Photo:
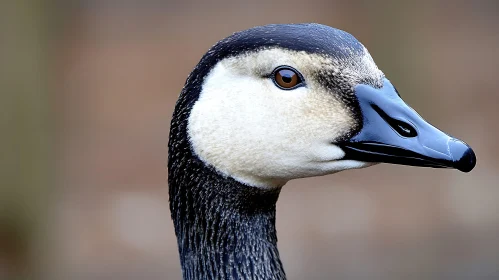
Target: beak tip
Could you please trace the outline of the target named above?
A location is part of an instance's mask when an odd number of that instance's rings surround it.
[[[454,162],[454,167],[459,170],[466,173],[470,172],[475,166],[476,164],[476,157],[474,151],[468,146],[467,148],[462,155],[458,160]]]

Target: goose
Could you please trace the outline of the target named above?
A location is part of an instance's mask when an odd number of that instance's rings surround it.
[[[170,209],[177,240],[183,279],[287,279],[278,253],[276,227],[276,204],[281,189],[289,180],[335,173],[344,170],[361,168],[383,163],[440,168],[451,168],[466,172],[474,168],[476,160],[473,150],[464,142],[446,134],[427,122],[402,100],[397,90],[378,68],[366,48],[355,38],[347,32],[320,24],[281,24],[256,27],[235,33],[215,44],[203,57],[188,77],[174,109],[169,136],[168,176]]]

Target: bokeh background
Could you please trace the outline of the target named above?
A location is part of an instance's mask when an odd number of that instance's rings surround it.
[[[499,155],[498,144],[499,64],[499,1],[297,1],[185,1],[151,0],[137,1],[87,0],[59,1],[21,1],[2,1],[0,8],[0,279],[181,279],[176,241],[168,207],[167,176],[167,146],[170,120],[175,102],[187,76],[211,45],[235,31],[269,23],[318,22],[348,31],[367,46],[378,65],[397,87],[406,101],[437,127],[468,142],[475,150],[478,160],[475,170],[468,174],[453,171],[383,165],[318,178],[295,180],[284,187],[277,206],[277,225],[281,255],[289,279],[499,279]]]

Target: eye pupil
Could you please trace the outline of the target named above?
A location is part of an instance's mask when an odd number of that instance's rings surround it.
[[[294,73],[289,70],[281,70],[280,73],[282,77],[282,80],[286,83],[291,83],[294,75],[295,75]]]
[[[274,71],[274,75],[273,79],[277,86],[281,88],[282,89],[291,89],[295,87],[302,82],[301,78],[297,71],[291,68],[286,68],[282,67],[284,68],[279,68]]]

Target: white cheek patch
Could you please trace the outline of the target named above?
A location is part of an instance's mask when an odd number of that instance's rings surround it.
[[[200,159],[224,174],[249,185],[260,187],[272,187],[281,186],[291,179],[328,174],[347,169],[365,167],[366,163],[341,160],[345,153],[339,148],[331,143],[348,132],[355,122],[349,110],[329,92],[311,79],[307,79],[312,70],[324,63],[325,58],[304,53],[274,49],[234,58],[230,58],[219,62],[205,79],[200,96],[192,108],[188,122],[188,135],[194,151]],[[277,88],[270,79],[260,76],[264,72],[269,73],[274,68],[281,65],[288,65],[300,70],[306,79],[307,86],[285,91]]]

